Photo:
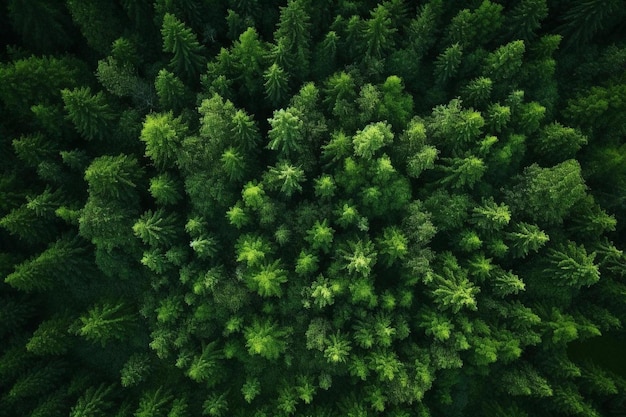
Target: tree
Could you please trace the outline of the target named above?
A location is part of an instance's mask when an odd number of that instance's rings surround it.
[[[273,296],[280,297],[282,294],[281,284],[287,282],[287,271],[281,268],[278,260],[270,263],[266,263],[262,265],[247,278],[247,281],[250,288],[257,291],[260,296],[265,297],[269,297]]]
[[[140,137],[140,140],[145,143],[146,147],[145,155],[152,159],[152,160],[158,168],[173,167],[177,159],[177,153],[184,135],[186,134],[187,128],[180,118],[174,118],[172,112],[159,114],[148,114],[144,122]]]
[[[80,317],[76,323],[71,326],[70,331],[92,342],[98,342],[103,346],[114,340],[121,342],[126,340],[130,333],[134,329],[135,317],[128,310],[127,305],[123,302],[105,302],[92,306],[88,312]]]
[[[285,101],[288,91],[288,76],[283,69],[275,63],[273,63],[264,74],[265,84],[264,82],[266,96],[274,107],[277,107]]]
[[[408,240],[404,235],[399,228],[392,226],[384,229],[382,237],[378,238],[377,242],[379,249],[378,253],[380,253],[382,259],[384,259],[387,266],[391,266],[395,262],[404,258],[408,253]]]
[[[274,37],[278,41],[284,40],[287,53],[286,62],[291,62],[291,65],[287,66],[279,64],[285,68],[289,74],[293,74],[297,80],[304,80],[309,73],[311,25],[305,2],[301,0],[289,0],[286,6],[280,8],[280,17]]]
[[[166,404],[170,402],[172,398],[171,394],[162,391],[162,387],[159,387],[156,391],[144,392],[139,402],[139,405],[134,415],[136,417],[151,417],[159,414]]]
[[[62,96],[68,116],[73,123],[78,132],[84,136],[87,140],[91,140],[95,139],[102,140],[111,133],[112,121],[116,118],[111,110],[103,93],[99,92],[93,96],[89,87],[82,87],[72,90],[65,89],[61,91]]]
[[[280,191],[290,198],[295,192],[302,192],[302,183],[306,180],[304,171],[299,167],[292,165],[286,161],[282,161],[275,166],[270,168],[267,174],[269,184],[275,184],[276,188],[280,187]]]
[[[281,109],[274,112],[273,118],[268,119],[271,127],[268,134],[270,140],[267,147],[272,150],[279,150],[279,156],[288,158],[295,155],[303,149],[302,139],[304,126],[302,121],[299,116],[298,112],[291,108],[286,109]]]
[[[508,33],[522,40],[527,41],[531,40],[536,37],[536,31],[541,27],[541,23],[548,15],[548,6],[545,0],[522,0],[511,10],[506,19],[506,26],[508,29]]]
[[[435,62],[435,77],[440,83],[444,83],[456,75],[462,60],[463,53],[463,49],[457,42],[444,50],[437,58]]]
[[[583,145],[587,144],[587,138],[580,132],[572,128],[566,127],[557,122],[554,122],[545,126],[541,129],[539,134],[534,142],[534,150],[537,154],[539,159],[548,163],[560,162],[574,157]]]
[[[150,357],[145,354],[134,354],[125,363],[120,371],[121,383],[122,387],[130,387],[135,386],[144,381],[145,381],[151,370]]]
[[[517,40],[502,46],[487,56],[484,63],[483,70],[484,75],[497,82],[510,79],[514,79],[522,64],[522,60],[526,49],[523,40]]]
[[[509,246],[511,255],[516,258],[525,257],[532,251],[536,251],[549,241],[549,236],[535,225],[522,222],[517,224],[514,231],[506,234],[511,243]]]
[[[465,158],[446,158],[442,160],[448,162],[451,166],[444,166],[440,168],[447,174],[440,180],[443,185],[449,185],[455,189],[462,189],[466,187],[472,189],[477,182],[481,179],[487,168],[483,160],[474,156],[472,156]]]
[[[324,253],[328,253],[330,251],[333,240],[334,234],[334,229],[328,225],[328,221],[325,218],[322,222],[316,221],[314,225],[307,231],[307,235],[305,239],[310,243],[313,249],[321,249]]]
[[[46,291],[63,285],[71,285],[72,279],[85,272],[85,261],[82,257],[86,251],[78,237],[64,236],[51,244],[41,253],[17,265],[12,273],[8,274],[4,280],[7,284],[24,292]]]
[[[607,2],[600,2],[596,0],[592,0],[577,4],[571,5],[565,12],[563,16],[563,24],[560,29],[566,34],[568,43],[579,46],[591,40],[594,35],[603,30],[607,30],[618,21],[624,12],[619,1],[612,0]]]
[[[372,242],[368,240],[360,240],[355,241],[352,240],[347,242],[346,247],[338,252],[340,253],[345,264],[344,268],[346,268],[350,274],[359,275],[365,277],[369,276],[373,267],[377,261],[377,253]]]
[[[584,246],[575,244],[571,241],[557,249],[550,249],[548,258],[551,266],[545,271],[550,273],[557,281],[557,285],[566,285],[575,288],[579,288],[583,286],[589,286],[597,283],[600,278],[600,273],[599,268],[594,262],[596,256],[595,252],[588,254]]]
[[[259,355],[269,360],[275,360],[286,350],[286,343],[284,339],[287,333],[284,329],[282,329],[275,323],[269,320],[255,321],[249,326],[244,329],[244,334],[248,351],[252,355]]]
[[[391,14],[385,5],[381,4],[370,12],[370,19],[366,20],[364,24],[365,29],[363,35],[366,46],[366,54],[374,58],[378,59],[387,54],[394,46],[394,35],[398,30],[392,26]]]
[[[391,130],[391,126],[382,122],[367,125],[363,130],[359,130],[354,136],[352,141],[354,148],[354,154],[365,159],[372,159],[376,152],[383,147],[390,144],[393,140],[393,134]]]
[[[104,383],[96,387],[88,387],[85,391],[79,398],[73,407],[71,408],[70,417],[87,417],[89,416],[104,417],[109,409],[113,406],[112,400],[106,397],[111,396],[114,390],[114,385],[105,385]]]
[[[511,219],[511,214],[509,208],[504,204],[498,205],[493,199],[483,200],[482,205],[474,208],[471,220],[478,228],[487,231],[496,231],[501,229],[509,223]]]
[[[175,213],[166,214],[162,208],[154,212],[149,210],[142,215],[140,219],[136,222],[132,228],[135,235],[141,239],[145,245],[156,247],[154,246],[168,247],[174,240],[178,233],[178,220]]]
[[[262,79],[266,52],[266,47],[259,38],[259,35],[255,28],[249,27],[246,31],[242,33],[237,41],[235,41],[231,49],[232,62],[236,75],[236,79],[242,83],[242,92],[247,97],[256,98],[258,93],[262,93],[262,87],[258,80]],[[279,61],[278,65],[283,66]]]
[[[136,71],[132,64],[119,62],[111,56],[99,61],[96,75],[99,81],[105,88],[108,92],[119,97],[137,97],[143,96],[148,88],[146,84],[137,76]]]
[[[34,332],[25,346],[27,351],[41,356],[54,355],[60,355],[66,353],[71,345],[68,329],[70,324],[68,318],[59,315],[48,320],[42,322]]]
[[[170,64],[171,68],[178,74],[187,79],[190,79],[198,73],[205,63],[205,59],[203,55],[204,49],[198,42],[196,37],[190,29],[173,14],[166,13],[163,18],[161,33],[163,40],[163,51],[173,54]]]
[[[248,377],[245,382],[241,389],[241,392],[244,398],[247,403],[251,403],[261,392],[261,386],[258,378],[254,378]]]
[[[161,206],[166,205],[173,205],[177,203],[182,199],[181,188],[182,188],[178,180],[172,175],[168,173],[164,173],[150,179],[149,192],[155,200],[157,204]]]
[[[89,45],[104,56],[109,52],[112,43],[122,31],[122,22],[119,7],[105,0],[92,1],[78,0],[69,0],[65,2],[73,21],[80,29],[81,33]]]
[[[480,290],[469,281],[467,275],[467,271],[461,269],[457,263],[456,259],[450,252],[443,255],[441,270],[432,275],[434,284],[436,284],[436,288],[432,289],[430,292],[438,308],[443,311],[450,310],[454,313],[458,313],[462,309],[477,310],[477,304],[476,296]]]
[[[156,78],[154,83],[156,92],[161,108],[164,110],[180,111],[187,102],[190,94],[183,82],[173,73],[165,69],[161,69]]]
[[[324,355],[328,362],[334,364],[341,363],[345,363],[349,358],[349,354],[351,350],[351,346],[349,340],[348,340],[338,332],[335,334],[331,334],[326,342],[327,346],[324,351]]]
[[[450,150],[454,156],[468,149],[469,145],[481,135],[485,122],[480,112],[475,111],[472,109],[463,110],[460,99],[453,99],[446,105],[442,105],[436,106],[433,110],[432,115],[427,125],[427,129],[436,141],[438,141],[433,144],[439,148],[441,144],[441,149]]]
[[[583,180],[579,163],[571,159],[549,168],[541,168],[536,164],[527,167],[515,186],[506,193],[506,201],[514,215],[521,215],[534,222],[549,225],[560,223],[577,201],[583,197],[586,187]]]
[[[106,199],[131,201],[135,198],[135,190],[143,174],[143,170],[136,159],[132,156],[122,154],[117,156],[104,156],[94,159],[85,172],[85,178],[89,187],[89,194]]]
[[[219,380],[219,361],[221,354],[217,347],[215,341],[204,346],[203,347],[201,353],[194,356],[191,361],[187,370],[186,375],[195,382],[204,382],[211,386],[212,386]]]

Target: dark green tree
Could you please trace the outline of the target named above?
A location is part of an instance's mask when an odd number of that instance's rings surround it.
[[[93,95],[88,87],[85,87],[72,90],[62,90],[62,97],[65,104],[65,108],[69,118],[75,126],[76,130],[88,140],[98,139],[102,140],[111,134],[112,123],[115,117],[103,93],[99,92]]]
[[[161,32],[163,40],[163,51],[173,54],[170,64],[171,68],[179,75],[186,79],[190,79],[194,76],[198,74],[205,63],[205,59],[203,55],[204,49],[191,30],[185,24],[172,14],[166,13],[164,17]]]

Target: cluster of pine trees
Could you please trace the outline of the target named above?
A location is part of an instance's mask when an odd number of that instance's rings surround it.
[[[381,0],[7,0],[0,9],[0,416],[142,417],[241,416],[267,417],[626,416],[625,358],[583,353],[587,343],[626,347],[626,237],[626,8],[621,0]]]

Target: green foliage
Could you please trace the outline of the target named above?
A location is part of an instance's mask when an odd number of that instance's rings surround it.
[[[94,159],[85,172],[85,179],[88,184],[90,194],[104,199],[125,200],[132,199],[135,195],[135,190],[144,171],[135,157],[127,155],[120,155],[118,156],[104,156]]]
[[[151,246],[163,246],[173,239],[177,233],[177,216],[173,213],[166,214],[162,209],[155,212],[149,211],[143,214],[141,218],[136,222],[132,229],[136,236],[140,238],[144,244]]]
[[[266,96],[272,104],[272,105],[276,107],[282,103],[283,103],[287,95],[288,89],[288,77],[284,70],[275,63],[273,63],[264,74],[265,84],[264,82]]]
[[[114,303],[110,302],[93,306],[85,315],[81,316],[77,322],[72,326],[71,331],[91,342],[98,342],[103,346],[114,340],[123,341],[126,339],[134,324],[135,318],[132,314],[128,312],[127,306],[122,302]]]
[[[435,75],[438,81],[442,83],[447,81],[453,77],[458,70],[462,60],[463,53],[463,49],[458,42],[446,48],[437,58],[435,62]]]
[[[178,74],[186,78],[190,78],[198,74],[205,61],[203,54],[204,50],[191,30],[173,14],[166,13],[163,18],[161,33],[163,40],[163,51],[173,54],[170,64],[171,68]]]
[[[549,236],[535,225],[522,222],[516,225],[515,231],[507,234],[507,235],[511,242],[510,247],[512,256],[517,257],[526,257],[530,251],[536,251],[549,241]]]
[[[519,213],[530,220],[547,224],[553,224],[561,222],[576,202],[580,200],[584,194],[586,188],[581,175],[579,162],[570,159],[551,168],[540,168],[536,163],[526,168],[517,185],[507,195],[509,205],[515,214]]]
[[[99,60],[96,75],[98,79],[108,92],[119,97],[130,96],[139,96],[145,88],[138,76],[135,74],[135,70],[131,65],[118,63],[113,57],[109,57],[105,60]]]
[[[56,317],[42,322],[34,332],[32,336],[26,344],[26,350],[39,356],[54,355],[58,355],[66,353],[70,346],[70,338],[68,332],[69,322],[67,318],[63,317]]]
[[[150,182],[149,191],[152,196],[159,205],[171,205],[175,204],[182,199],[181,191],[181,187],[177,180],[172,175],[165,173],[155,177],[151,178]]]
[[[617,1],[484,0],[467,2],[385,0],[380,2],[291,0],[287,1],[11,0],[0,8],[0,36],[6,45],[0,57],[0,198],[0,415],[143,416],[316,416],[613,415],[623,402],[624,382],[618,360],[623,335],[626,258],[622,252],[626,174],[623,17],[626,9]]]
[[[286,335],[286,331],[281,329],[276,323],[266,320],[264,321],[255,321],[249,326],[244,329],[244,334],[246,341],[246,346],[250,355],[259,355],[264,358],[270,360],[276,360],[284,351],[286,347],[284,339]]]
[[[151,114],[147,116],[142,128],[140,138],[146,145],[146,156],[150,157],[156,166],[163,168],[172,166],[176,160],[177,155],[177,151],[187,130],[180,118],[174,118],[171,112],[164,114]]]
[[[354,148],[354,152],[356,156],[366,159],[372,159],[376,152],[383,147],[390,144],[393,140],[393,134],[391,130],[391,126],[380,122],[368,125],[364,129],[357,132],[354,136],[352,141]]]
[[[70,417],[86,417],[90,416],[103,417],[112,406],[111,399],[107,399],[106,397],[111,395],[114,389],[113,385],[107,386],[102,384],[96,388],[94,387],[89,387],[77,401],[75,405],[71,408]]]
[[[115,117],[109,106],[103,93],[99,91],[96,95],[92,95],[91,90],[87,87],[70,90],[66,89],[61,91],[62,96],[68,116],[73,123],[78,132],[84,136],[87,140],[91,140],[95,139],[102,140],[110,134],[111,124]]]
[[[296,111],[293,109],[281,109],[274,112],[273,116],[269,121],[271,128],[268,132],[268,136],[270,140],[267,147],[272,150],[278,150],[280,156],[287,157],[302,150],[303,123]]]
[[[282,161],[275,166],[270,168],[267,176],[270,184],[275,184],[276,188],[280,187],[279,190],[288,197],[290,197],[296,192],[302,192],[302,187],[301,183],[305,181],[305,173],[300,167],[296,167],[285,161]]]
[[[597,283],[600,278],[600,272],[598,266],[593,262],[596,256],[595,252],[587,254],[584,246],[575,244],[569,241],[566,245],[559,248],[550,250],[548,259],[550,263],[549,271],[559,283],[558,285],[567,285],[576,288],[583,286],[589,286]]]
[[[487,56],[484,63],[483,73],[488,77],[495,81],[500,81],[514,78],[521,66],[523,57],[525,52],[525,45],[523,41],[517,40],[502,46]]]
[[[182,108],[187,101],[188,92],[183,82],[174,74],[165,69],[161,69],[156,78],[154,84],[159,103],[163,109],[176,111]]]
[[[84,248],[81,243],[77,238],[72,238],[63,237],[55,242],[51,243],[47,249],[32,258],[21,263],[16,266],[14,271],[6,276],[4,282],[17,289],[27,292],[40,292],[49,290],[56,287],[70,284],[72,279],[81,272],[80,268],[84,265],[84,261],[80,258],[85,252]]]

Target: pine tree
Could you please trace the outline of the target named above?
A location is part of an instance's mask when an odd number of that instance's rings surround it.
[[[78,132],[84,136],[87,140],[91,140],[95,139],[102,140],[107,136],[111,134],[112,123],[115,118],[114,114],[110,108],[103,93],[99,92],[93,96],[89,87],[83,87],[72,90],[65,89],[61,91],[62,96],[68,116],[73,123]]]
[[[366,46],[366,54],[374,58],[378,59],[385,55],[390,50],[394,48],[394,34],[398,31],[394,27],[391,19],[392,15],[385,5],[381,4],[370,12],[370,19],[366,20],[364,26],[365,29],[363,35]]]
[[[161,69],[158,74],[154,82],[157,96],[161,107],[164,110],[170,110],[177,112],[181,110],[188,101],[190,93],[179,77],[165,69]]]
[[[553,224],[560,223],[577,201],[583,197],[586,188],[581,175],[579,162],[573,160],[568,160],[549,168],[541,168],[536,164],[527,167],[517,185],[507,193],[507,203],[511,208],[514,215],[520,214],[532,221],[547,224]]]
[[[81,258],[85,253],[85,249],[79,239],[74,237],[64,236],[52,244],[44,251],[28,260],[17,265],[15,271],[6,276],[5,282],[11,286],[25,292],[46,291],[53,288],[71,284],[72,279],[85,272],[85,260]]]
[[[142,240],[144,244],[151,246],[168,246],[175,238],[177,234],[177,217],[175,213],[166,214],[162,208],[154,212],[150,211],[145,212],[139,220],[135,224],[132,229],[136,236]]]
[[[160,387],[154,391],[145,392],[140,399],[138,408],[134,414],[135,417],[153,417],[161,414],[165,407],[172,399],[172,395],[170,394],[161,387]]]
[[[141,131],[140,140],[146,143],[146,156],[150,157],[157,167],[162,168],[173,166],[177,158],[177,152],[184,135],[186,134],[187,128],[180,118],[174,118],[172,112],[163,114],[149,114],[143,124],[143,127]]]
[[[269,172],[267,174],[267,183],[271,185],[274,188],[279,188],[280,192],[284,194],[285,196],[290,197],[296,192],[302,192],[302,183],[306,180],[304,171],[299,167],[293,165],[285,161],[281,161],[275,166],[269,168]]]
[[[463,53],[463,49],[459,43],[455,43],[445,49],[437,58],[435,62],[435,76],[439,83],[444,83],[456,75],[462,61]]]
[[[266,96],[274,108],[276,108],[283,104],[287,96],[288,90],[288,76],[282,68],[275,63],[273,63],[264,74],[265,84],[264,82]]]
[[[104,156],[94,159],[85,172],[85,179],[88,183],[90,195],[106,199],[129,201],[134,199],[137,187],[143,173],[142,169],[135,158],[131,156],[122,154],[118,156]]]
[[[549,241],[549,236],[535,225],[522,222],[517,224],[514,231],[506,234],[511,243],[509,246],[511,250],[511,255],[516,258],[525,257],[532,251],[536,251]]]
[[[182,199],[182,187],[177,179],[172,174],[165,173],[155,177],[151,178],[150,182],[149,191],[152,196],[158,205],[174,205]]]
[[[496,82],[507,80],[514,80],[522,64],[522,60],[526,49],[523,41],[518,40],[509,43],[500,47],[486,57],[483,68],[483,74]]]
[[[70,417],[87,417],[89,416],[104,417],[108,409],[112,408],[113,404],[109,399],[105,398],[111,395],[114,389],[113,385],[106,386],[105,384],[102,384],[96,388],[92,387],[88,388],[72,408],[70,413]]]
[[[163,40],[163,51],[173,54],[170,64],[171,68],[179,75],[186,79],[190,79],[199,73],[205,62],[203,54],[204,50],[191,30],[173,14],[166,13],[163,18],[161,33]]]
[[[287,53],[287,60],[284,64],[276,62],[298,80],[304,80],[309,73],[310,59],[311,28],[310,21],[305,2],[301,0],[289,0],[286,6],[280,8],[280,19],[274,37],[279,42],[284,39]],[[289,61],[292,65],[286,65]]]
[[[267,146],[270,150],[279,150],[279,156],[288,158],[295,155],[302,150],[303,145],[301,141],[304,126],[302,121],[299,116],[298,112],[294,109],[288,108],[287,110],[283,109],[274,112],[273,118],[268,119],[271,127],[268,133],[270,141]]]
[[[594,262],[596,256],[595,252],[588,254],[584,246],[575,244],[569,241],[566,245],[549,251],[549,258],[550,266],[546,271],[551,273],[554,279],[558,281],[556,285],[566,285],[575,288],[579,288],[583,286],[589,286],[597,283],[600,278],[600,272],[598,267]]]
[[[273,297],[271,296],[281,297],[283,291],[280,285],[288,281],[286,270],[280,268],[280,261],[274,261],[274,262],[262,264],[256,271],[252,272],[246,280],[250,288],[257,291],[260,296],[265,297]]]
[[[282,329],[275,323],[269,320],[255,321],[249,326],[244,329],[244,334],[246,341],[246,346],[250,355],[259,355],[269,360],[276,360],[286,350],[286,343],[284,339],[286,335],[286,331]]]
[[[525,41],[531,40],[536,37],[536,32],[541,26],[542,21],[548,16],[548,6],[546,0],[521,0],[508,15],[506,21],[509,34]]]
[[[382,122],[368,125],[362,130],[358,131],[354,136],[352,141],[354,148],[354,154],[365,159],[372,159],[376,152],[383,147],[390,144],[393,140],[394,136],[391,130],[391,126]]]
[[[85,315],[81,316],[77,322],[71,328],[72,332],[92,342],[98,342],[103,346],[114,340],[121,341],[125,341],[128,337],[134,328],[135,318],[128,310],[128,307],[122,302],[105,302],[93,306]]]
[[[26,350],[40,356],[49,355],[59,355],[67,352],[71,345],[68,330],[70,322],[67,317],[57,316],[43,322],[36,329],[26,345]]]

